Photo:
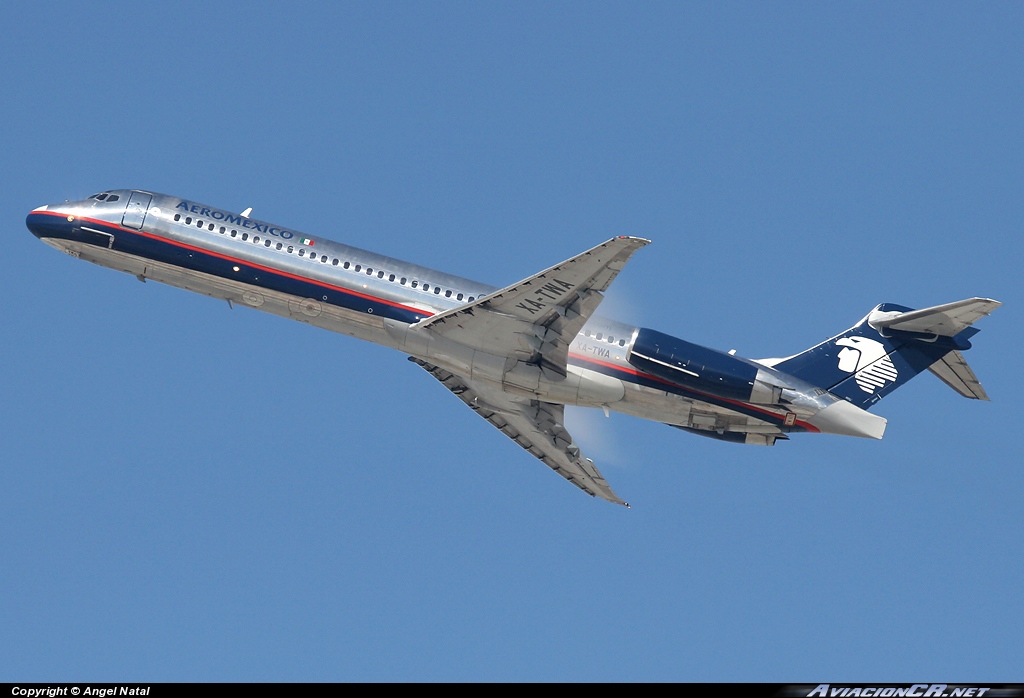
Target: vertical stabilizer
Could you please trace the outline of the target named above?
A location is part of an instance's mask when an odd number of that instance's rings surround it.
[[[795,356],[770,363],[776,368],[827,390],[859,407],[866,409],[924,370],[929,369],[956,391],[967,397],[986,400],[986,393],[965,361],[962,352],[970,348],[969,338],[979,331],[970,324],[994,311],[1001,303],[990,299],[975,298],[916,311],[896,304],[881,304],[849,330]]]

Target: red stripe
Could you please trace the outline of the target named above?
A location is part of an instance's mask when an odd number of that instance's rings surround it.
[[[282,270],[212,251],[208,249],[192,245],[139,230],[129,229],[111,222],[102,220],[75,216],[77,220],[110,227],[132,234],[140,235],[185,249],[200,252],[228,261],[240,263],[252,268],[298,280],[358,297],[377,302],[426,316],[432,316],[434,313],[339,286],[295,274]],[[67,218],[66,214],[47,211],[35,211],[36,214],[52,215]]]

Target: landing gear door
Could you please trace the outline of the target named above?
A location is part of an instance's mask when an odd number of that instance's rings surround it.
[[[143,226],[149,206],[152,200],[152,195],[140,192],[132,192],[129,199],[123,218],[123,225],[126,227],[141,230]]]

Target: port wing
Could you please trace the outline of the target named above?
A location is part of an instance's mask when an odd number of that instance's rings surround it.
[[[564,426],[564,405],[514,397],[501,391],[487,391],[475,385],[469,380],[421,360],[410,356],[410,360],[418,364],[436,378],[464,403],[524,449],[571,483],[590,495],[628,507],[627,503],[617,496],[590,459],[585,457]]]

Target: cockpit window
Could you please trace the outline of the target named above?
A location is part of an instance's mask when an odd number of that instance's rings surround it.
[[[107,198],[107,194],[105,193],[101,193],[103,194],[98,194],[93,197],[97,200],[102,201],[106,199]]]
[[[119,200],[119,195],[111,195],[106,199],[107,201],[108,202],[113,202]]]

